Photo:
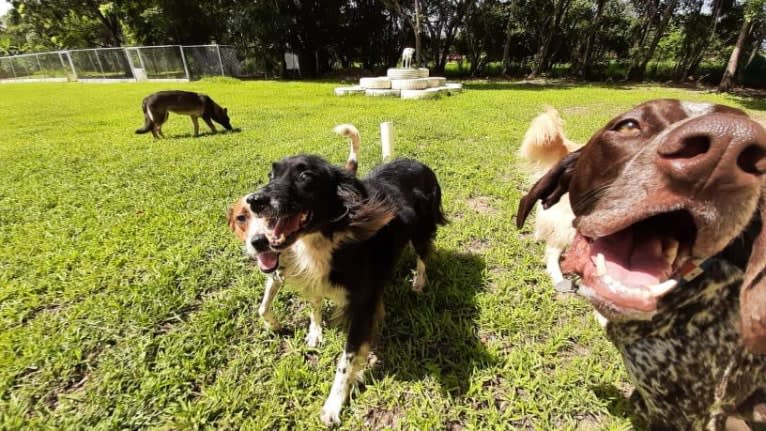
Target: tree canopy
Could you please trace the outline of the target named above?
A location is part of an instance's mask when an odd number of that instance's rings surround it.
[[[16,53],[68,48],[134,45],[224,43],[237,45],[243,53],[259,59],[272,73],[282,72],[284,52],[298,53],[304,75],[315,76],[339,69],[358,68],[372,70],[393,66],[404,46],[419,46],[419,61],[442,73],[449,61],[456,61],[460,73],[481,76],[492,73],[533,77],[541,75],[569,76],[587,79],[654,79],[683,81],[704,79],[717,82],[723,75],[730,85],[745,78],[748,70],[766,71],[766,61],[761,55],[766,37],[766,1],[760,0],[321,0],[203,0],[195,2],[165,0],[100,1],[96,0],[12,0],[12,9],[0,19],[0,53]],[[766,86],[766,77],[745,84]]]

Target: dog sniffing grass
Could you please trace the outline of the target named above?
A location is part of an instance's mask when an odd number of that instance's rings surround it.
[[[408,275],[416,260],[413,253],[405,254],[385,298],[387,312],[376,350],[378,361],[366,376],[366,390],[354,392],[342,415],[344,429],[452,428],[629,429],[631,416],[622,397],[628,383],[620,359],[591,317],[591,307],[579,299],[556,299],[541,261],[543,248],[511,226],[526,175],[516,164],[515,153],[530,120],[547,104],[557,107],[567,122],[567,136],[580,143],[615,114],[650,98],[669,97],[725,103],[764,110],[764,104],[663,88],[539,87],[508,84],[476,84],[460,95],[431,102],[334,97],[334,83],[288,82],[211,83],[202,81],[177,88],[209,94],[226,105],[241,132],[191,137],[188,120],[168,121],[162,145],[134,133],[143,96],[166,88],[165,84],[33,84],[0,86],[0,391],[0,429],[56,428],[108,428],[315,429],[344,339],[343,331],[326,327],[320,351],[305,346],[308,316],[302,302],[286,290],[273,305],[284,332],[276,335],[263,329],[256,312],[262,294],[263,276],[246,260],[226,227],[226,209],[234,199],[265,184],[271,162],[289,154],[315,153],[338,165],[347,159],[347,148],[330,129],[338,123],[353,122],[364,134],[360,155],[360,178],[380,162],[378,123],[394,120],[397,131],[397,154],[427,163],[438,175],[449,225],[441,228],[428,266],[429,284],[422,294],[411,293]]]

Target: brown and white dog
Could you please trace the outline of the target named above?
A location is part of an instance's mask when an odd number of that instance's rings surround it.
[[[568,192],[577,235],[564,256],[563,271],[581,277],[579,292],[609,319],[605,332],[620,352],[638,396],[637,406],[651,429],[725,429],[727,419],[737,416],[756,419],[748,410],[766,391],[766,189],[766,130],[742,111],[727,106],[662,99],[643,103],[609,121],[584,147],[567,155],[537,182],[519,204],[517,224],[520,228],[537,200],[549,208]]]

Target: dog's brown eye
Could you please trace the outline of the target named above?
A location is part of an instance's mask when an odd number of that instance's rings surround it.
[[[237,216],[236,219],[238,222],[245,222],[247,218],[244,214],[241,214]]]
[[[311,179],[311,175],[309,171],[304,171],[300,173],[299,178],[300,180],[305,181]]]
[[[640,127],[637,121],[631,119],[621,121],[612,129],[625,136],[637,136],[640,132]]]

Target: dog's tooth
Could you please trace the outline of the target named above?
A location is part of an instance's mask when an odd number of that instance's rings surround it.
[[[663,248],[663,256],[668,263],[671,264],[675,261],[678,254],[679,246],[679,242],[673,238],[668,240],[664,241]]]
[[[677,280],[673,279],[668,279],[668,280],[650,287],[649,288],[651,294],[655,297],[659,297],[663,295],[672,289],[678,284]]]
[[[601,277],[607,274],[607,270],[605,261],[605,257],[602,253],[598,253],[596,257],[591,258],[596,268],[596,275]]]

